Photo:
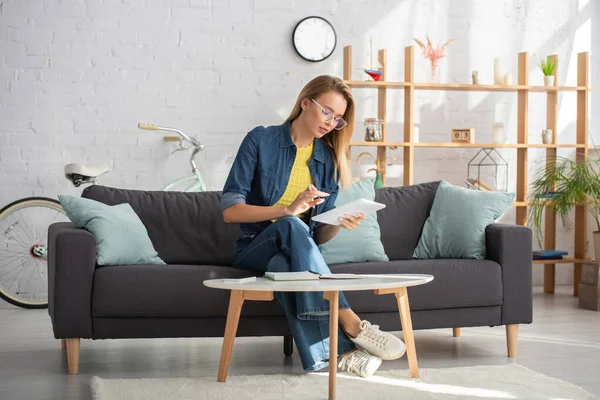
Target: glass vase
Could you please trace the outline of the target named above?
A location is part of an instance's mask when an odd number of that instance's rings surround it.
[[[438,60],[430,60],[429,65],[428,83],[439,83],[440,81],[440,68]]]

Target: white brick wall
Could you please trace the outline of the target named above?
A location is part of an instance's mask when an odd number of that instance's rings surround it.
[[[138,120],[176,127],[196,136],[208,146],[200,158],[207,167],[206,174],[215,189],[221,188],[241,139],[254,126],[280,123],[288,114],[301,87],[313,77],[324,72],[342,76],[342,47],[351,44],[354,50],[353,79],[366,78],[358,68],[365,63],[369,37],[373,36],[374,48],[388,48],[389,80],[403,79],[404,47],[413,43],[411,38],[429,35],[436,43],[456,36],[442,65],[442,80],[450,82],[469,82],[471,70],[478,69],[484,83],[492,79],[493,57],[500,56],[516,81],[516,53],[527,50],[530,55],[530,83],[541,84],[537,61],[551,52],[560,54],[559,84],[574,85],[576,74],[576,52],[591,50],[592,67],[597,65],[593,55],[598,46],[599,29],[591,24],[592,16],[598,17],[597,5],[581,0],[550,2],[539,0],[486,1],[482,0],[361,1],[189,0],[109,0],[105,1],[9,0],[0,3],[0,206],[21,196],[78,193],[62,176],[62,165],[71,162],[108,164],[113,170],[100,181],[107,185],[153,189],[189,172],[186,153],[169,154],[174,145],[162,142],[160,135],[136,129]],[[508,140],[516,141],[516,94],[485,93],[417,92],[415,115],[422,141],[447,141],[452,126],[476,127],[478,140],[490,139],[493,122],[504,122]],[[293,27],[302,17],[315,14],[331,20],[338,34],[338,47],[331,58],[321,63],[306,63],[293,52],[290,38]],[[467,163],[477,150],[416,150],[416,182],[442,178],[460,185],[465,177]],[[574,141],[575,94],[560,96],[559,141]],[[544,94],[530,94],[529,141],[537,142],[545,120]],[[388,98],[391,139],[401,140],[403,113],[402,92],[396,92]],[[357,88],[358,121],[376,114],[376,92]],[[420,52],[416,51],[416,79],[423,81],[427,73]],[[530,153],[530,175],[535,171],[543,152]],[[570,270],[560,267],[558,282],[569,282]],[[571,248],[572,239],[570,234],[561,239],[561,247]],[[514,164],[516,151],[504,150],[505,158]],[[362,138],[362,124],[358,122],[355,139]],[[596,120],[593,111],[590,128],[595,135]],[[510,184],[514,189],[514,167],[510,167]],[[391,178],[389,184],[399,184],[402,178]],[[401,150],[392,153],[402,162]],[[511,210],[505,220],[515,221]],[[534,272],[539,283],[541,267]]]

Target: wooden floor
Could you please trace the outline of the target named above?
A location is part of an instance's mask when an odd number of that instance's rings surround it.
[[[81,341],[80,374],[72,377],[67,374],[67,360],[59,341],[53,338],[47,310],[6,309],[0,309],[0,399],[62,399],[91,399],[88,381],[95,375],[107,378],[170,377],[214,376],[216,381],[222,339],[176,339]],[[600,396],[600,313],[578,309],[576,300],[566,288],[558,288],[556,295],[545,295],[536,289],[534,300],[534,324],[521,326],[517,361],[511,361],[506,356],[505,328],[501,327],[463,328],[459,338],[452,337],[452,330],[415,331],[419,368],[444,368],[457,366],[494,365],[516,362],[535,371],[571,382]],[[303,373],[296,352],[292,358],[284,359],[282,337],[242,338],[236,341],[229,371],[230,376],[244,374]],[[379,370],[407,368],[406,356],[399,360],[384,362]]]

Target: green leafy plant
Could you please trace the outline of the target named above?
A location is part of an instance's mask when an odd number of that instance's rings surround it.
[[[547,58],[549,59],[544,60],[540,60],[540,67],[542,71],[545,76],[550,76],[554,74],[554,71],[556,67],[556,64],[553,59]]]
[[[536,233],[536,237],[540,246],[543,238],[542,231],[544,209],[549,206],[554,208],[557,216],[561,218],[562,225],[569,232],[572,228],[570,213],[575,206],[586,204],[596,223],[597,231],[600,231],[600,160],[592,159],[577,161],[562,157],[554,157],[548,164],[537,171],[535,178],[531,185],[530,196],[531,207],[529,209],[529,218],[530,224]]]

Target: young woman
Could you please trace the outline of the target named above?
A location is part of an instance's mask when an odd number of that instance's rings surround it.
[[[340,220],[341,226],[324,225],[311,220],[313,216],[333,209],[340,183],[343,190],[352,184],[346,157],[354,126],[354,102],[349,88],[338,78],[330,76],[319,76],[307,84],[300,93],[290,115],[285,123],[278,126],[258,127],[249,132],[240,146],[223,190],[222,207],[224,220],[228,223],[241,223],[234,258],[234,267],[261,273],[267,271],[312,271],[320,273],[331,273],[317,246],[331,240],[342,228],[355,229],[365,217],[348,215]],[[398,338],[359,318],[352,310],[341,292],[339,302],[340,331],[338,338],[338,354],[342,354],[340,368],[365,377],[373,375],[383,360],[400,358],[405,352],[404,343]],[[305,371],[314,371],[327,367],[329,362],[328,324],[329,306],[322,293],[314,292],[289,293],[277,292],[275,296],[284,309]]]

